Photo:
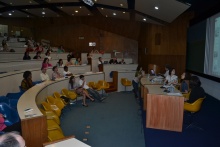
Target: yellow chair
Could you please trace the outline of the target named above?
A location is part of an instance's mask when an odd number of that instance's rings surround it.
[[[75,92],[71,91],[67,90],[69,89],[63,88],[62,90],[62,94],[71,99],[72,100],[76,100],[77,102],[77,94]]]
[[[201,108],[202,103],[205,98],[200,98],[198,99],[194,102],[193,103],[189,103],[185,102],[184,105],[184,110],[188,112],[190,112],[190,122],[188,126],[186,128],[192,127],[192,126],[197,128],[200,129],[202,129],[194,125],[196,123],[193,123],[193,118],[196,112],[198,112]]]
[[[125,90],[126,92],[126,87],[129,86],[133,85],[131,84],[133,83],[126,78],[121,78],[121,83],[124,87],[125,85]]]
[[[53,120],[51,119],[47,119],[47,130],[59,129],[61,132],[62,130],[58,124]]]
[[[47,97],[47,102],[51,104],[56,105],[61,111],[65,106],[65,104],[61,101],[63,100],[55,99],[54,97],[50,96]]]
[[[187,92],[189,93],[182,93],[183,97],[187,99],[188,101],[191,91]]]
[[[54,92],[53,95],[56,99],[60,99],[66,106],[68,103],[64,101],[61,97],[62,95],[58,92]]]
[[[98,91],[102,90],[97,86],[97,83],[95,82],[88,82],[88,86],[93,89]]]
[[[43,107],[46,111],[52,111],[58,116],[62,115],[61,114],[61,110],[55,105],[50,104],[46,102],[43,102],[41,103]]]
[[[61,139],[65,137],[62,131],[59,130],[61,129],[50,129],[52,130],[48,130],[48,137],[49,141],[53,141]]]
[[[55,121],[59,126],[60,124],[60,120],[58,116],[52,111],[46,111],[40,108],[40,110],[42,113],[44,115],[48,118],[46,119],[51,119]]]
[[[110,86],[108,82],[107,84],[107,82],[103,80],[99,80],[97,84],[97,88],[101,90],[102,90],[102,96],[103,94],[103,90],[108,89]]]

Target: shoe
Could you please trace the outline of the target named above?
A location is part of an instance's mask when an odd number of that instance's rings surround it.
[[[96,99],[91,100],[90,98],[91,103],[92,102],[96,101],[94,100]]]
[[[107,98],[105,97],[103,97],[100,99],[100,103],[101,102]]]
[[[88,105],[86,104],[81,104],[85,107],[88,107]]]

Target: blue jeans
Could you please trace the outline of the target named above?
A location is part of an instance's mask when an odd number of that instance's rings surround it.
[[[134,93],[136,98],[138,98],[138,83],[137,83],[133,80],[132,79],[132,84],[134,89],[133,90]]]
[[[97,91],[90,88],[89,88],[87,89],[86,89],[91,96],[92,94],[92,97],[100,101],[101,101],[102,98],[101,97]]]

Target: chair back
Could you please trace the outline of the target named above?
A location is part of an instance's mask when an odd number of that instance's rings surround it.
[[[8,104],[4,103],[0,103],[0,113],[4,115],[5,119],[5,125],[8,126],[9,126],[19,121],[19,118],[18,113],[15,109],[11,108]]]
[[[188,111],[192,113],[198,112],[201,108],[202,103],[205,98],[201,98],[197,99],[194,103],[189,104],[189,103],[184,104],[184,110]]]
[[[126,78],[121,78],[121,84],[124,86],[130,86],[131,85],[131,81],[130,81]]]
[[[69,91],[65,88],[62,89],[62,94],[67,96]]]
[[[60,93],[56,92],[53,93],[55,94],[53,94],[55,98],[60,98],[61,94],[60,96]]]
[[[43,107],[46,111],[52,110],[50,106],[47,102],[43,102],[41,103]]]
[[[51,104],[56,104],[55,99],[54,97],[50,96],[47,97],[47,102]]]

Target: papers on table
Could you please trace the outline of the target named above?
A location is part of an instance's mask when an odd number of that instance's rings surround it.
[[[180,93],[167,93],[167,95],[178,96],[182,96],[182,94]]]

